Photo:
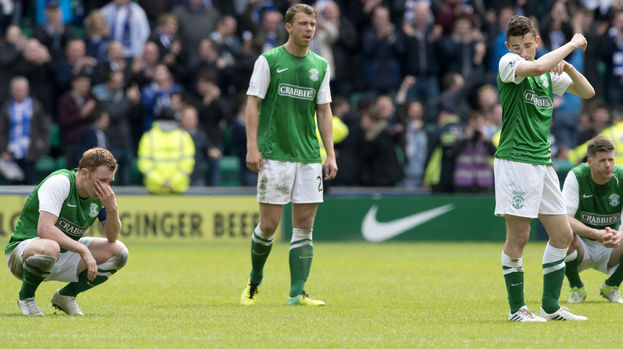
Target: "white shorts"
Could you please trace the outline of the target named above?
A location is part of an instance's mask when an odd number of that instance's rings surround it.
[[[576,236],[582,245],[584,251],[584,255],[582,261],[578,266],[578,272],[588,269],[594,269],[610,275],[614,272],[618,265],[611,268],[607,267],[613,249],[605,246],[600,242],[595,240],[586,239],[579,236]]]
[[[290,202],[295,203],[318,203],[323,202],[322,164],[318,163],[310,163],[286,162],[274,160],[264,159],[262,168],[258,174],[257,191],[257,201],[261,203],[284,205]]]
[[[59,258],[48,276],[43,280],[45,281],[56,280],[54,281],[74,282],[78,280],[77,271],[78,265],[81,259],[80,254],[72,251],[61,252]],[[22,270],[23,266],[22,257],[25,250],[30,243],[37,238],[32,238],[21,242],[8,254],[6,256],[7,263],[12,274],[20,280],[22,280]],[[92,237],[83,237],[78,241],[86,246],[90,245],[94,238]]]
[[[553,215],[566,215],[566,211],[558,177],[552,166],[536,165],[494,158],[495,195],[496,202],[495,215],[501,216],[508,215],[531,218],[538,218],[538,214]]]

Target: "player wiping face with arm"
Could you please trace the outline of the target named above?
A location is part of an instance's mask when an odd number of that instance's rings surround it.
[[[531,76],[539,76],[548,72],[552,72],[556,75],[561,75],[564,71],[572,81],[567,88],[566,92],[573,94],[585,99],[593,97],[595,93],[594,89],[585,77],[581,74],[569,63],[564,60],[570,53],[579,48],[585,50],[588,44],[585,37],[577,32],[569,42],[555,50],[547,53],[535,60],[537,46],[540,38],[532,33],[528,33],[522,36],[509,36],[506,45],[510,52],[514,53],[520,56],[524,60],[517,60],[515,72],[516,78]]]

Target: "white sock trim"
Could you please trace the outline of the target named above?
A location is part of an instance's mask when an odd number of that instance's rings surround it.
[[[312,236],[313,230],[311,229],[293,228],[292,233],[291,243],[293,242],[307,239],[312,240]]]
[[[254,234],[252,234],[252,238],[253,242],[263,245],[268,246],[272,245],[274,236],[268,237],[262,233],[262,232],[258,224],[254,230]],[[269,241],[264,241],[267,240]]]
[[[291,244],[289,249],[291,250],[302,246],[309,245],[313,246],[312,237],[313,229],[293,228],[292,233]]]
[[[507,268],[503,268],[503,275],[506,275],[513,272],[524,272],[524,270],[522,266],[522,257],[516,258],[511,257],[507,255],[502,250],[501,258],[501,262],[502,266]]]
[[[570,262],[576,260],[578,256],[578,254],[577,250],[574,250],[573,252],[565,257],[565,262]]]
[[[553,247],[548,243],[546,246],[544,253],[543,258],[542,264],[546,264],[558,261],[559,260],[565,259],[567,252],[567,248],[562,249]]]

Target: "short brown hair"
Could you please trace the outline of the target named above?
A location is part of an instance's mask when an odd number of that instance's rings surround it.
[[[96,147],[88,150],[84,152],[82,157],[79,162],[79,169],[85,168],[90,171],[94,171],[100,166],[105,166],[112,171],[114,171],[117,169],[118,165],[117,161],[110,151],[100,147]]]
[[[537,33],[534,25],[530,19],[524,16],[514,15],[509,21],[507,26],[506,37],[508,41],[509,36],[522,37],[529,33],[536,37]]]
[[[612,140],[607,137],[603,135],[598,135],[589,141],[587,147],[587,156],[592,158],[592,157],[596,156],[598,152],[611,152],[615,150],[615,146]]]
[[[158,16],[157,20],[158,26],[163,26],[169,23],[174,21],[174,22],[178,23],[178,19],[177,16],[171,13],[166,12]]]
[[[285,17],[285,23],[288,23],[293,24],[294,18],[297,13],[302,12],[306,14],[314,17],[314,19],[317,19],[317,13],[313,7],[309,5],[303,4],[296,4],[288,9],[286,12]]]

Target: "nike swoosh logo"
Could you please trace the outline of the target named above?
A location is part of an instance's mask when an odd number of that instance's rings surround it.
[[[365,240],[372,242],[382,242],[403,233],[450,211],[454,209],[455,204],[449,204],[415,214],[388,222],[379,222],[375,219],[378,208],[376,205],[372,206],[364,218],[362,225],[362,234]]]
[[[67,203],[67,206],[70,207],[77,207],[77,205],[72,205],[74,204]]]
[[[283,72],[289,69],[290,68],[284,68],[282,69],[277,69],[276,72],[279,73]]]
[[[302,259],[310,259],[314,257],[312,256],[300,256],[297,258]]]
[[[523,283],[517,283],[515,284],[511,284],[512,287],[521,285]]]
[[[256,255],[261,255],[259,256],[264,255],[268,252],[266,252],[260,253],[254,250],[252,250],[252,253]]]
[[[593,196],[591,193],[591,195],[583,194],[583,198],[589,198]]]

